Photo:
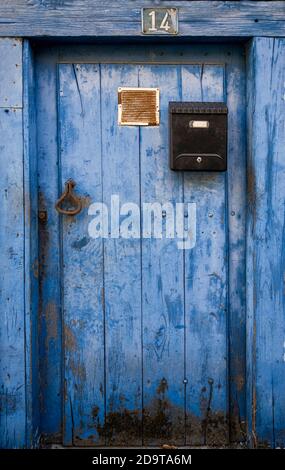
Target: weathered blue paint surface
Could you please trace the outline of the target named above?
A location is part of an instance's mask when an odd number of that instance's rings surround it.
[[[167,442],[216,445],[243,438],[241,422],[245,420],[245,302],[243,289],[237,295],[237,286],[245,284],[244,262],[245,156],[244,109],[245,75],[241,48],[211,46],[186,48],[154,46],[147,48],[121,48],[114,52],[109,47],[72,49],[66,48],[47,50],[39,55],[37,65],[39,180],[41,210],[47,210],[48,220],[40,229],[42,265],[40,273],[41,317],[40,335],[42,416],[41,432],[54,438],[59,433],[63,415],[65,445],[112,444],[152,445]],[[187,174],[171,172],[168,167],[168,101],[179,100],[227,100],[230,110],[230,153],[233,157],[228,174]],[[175,240],[127,240],[121,239],[93,240],[89,237],[87,208],[91,202],[104,200],[109,206],[111,194],[119,194],[121,202],[196,202],[198,215],[197,244],[193,251],[178,251]],[[160,87],[161,125],[153,128],[126,128],[117,126],[117,90],[119,86]],[[59,218],[54,209],[54,202],[69,177],[77,182],[76,190],[83,196],[84,210],[75,218]],[[60,318],[63,318],[63,361],[60,365],[61,335]],[[59,389],[64,383],[64,407],[60,407]],[[232,120],[237,111],[240,118]],[[229,224],[229,209],[233,221]],[[56,121],[56,99],[58,116]]]
[[[1,89],[0,93],[1,173],[1,212],[0,216],[1,272],[1,289],[0,360],[1,364],[0,373],[0,447],[28,447],[34,445],[36,431],[39,424],[37,402],[32,398],[38,396],[37,381],[37,329],[36,325],[38,288],[37,283],[38,274],[37,265],[38,252],[37,235],[37,197],[35,145],[35,103],[31,101],[33,84],[32,54],[28,42],[15,39],[0,39],[0,57],[5,66],[0,70]]]
[[[284,159],[285,137],[284,121],[285,103],[285,41],[277,39],[260,39],[253,40],[250,50],[250,80],[248,89],[250,106],[248,115],[249,145],[248,202],[248,219],[247,286],[248,330],[249,335],[248,362],[249,366],[248,415],[251,420],[252,441],[257,445],[284,446],[285,432],[285,413],[284,398],[285,376],[285,341],[284,267],[284,202],[285,198],[284,179]]]
[[[39,240],[39,336],[39,369],[40,393],[39,398],[41,409],[39,426],[41,430],[44,421],[46,433],[56,438],[61,429],[62,409],[62,391],[63,385],[61,371],[62,344],[58,339],[62,333],[62,329],[60,313],[61,297],[61,284],[59,258],[60,245],[58,235],[59,219],[54,209],[54,194],[58,192],[57,147],[57,101],[55,92],[56,76],[56,66],[52,63],[52,55],[41,63],[41,73],[36,74],[37,89],[42,92],[36,95],[37,103],[37,133],[40,138],[37,145],[38,171],[38,202],[39,210],[48,215],[48,224],[40,221]],[[56,160],[52,166],[46,158],[46,148],[55,156]],[[48,388],[44,385],[48,383]]]
[[[89,238],[87,209],[92,201],[102,201],[101,138],[100,72],[97,65],[80,66],[67,64],[59,66],[59,115],[60,163],[61,167],[60,188],[64,188],[64,182],[71,177],[77,182],[76,190],[82,190],[84,209],[75,220],[71,217],[63,218],[61,230],[62,236],[62,298],[64,322],[64,336],[65,358],[64,369],[65,391],[64,411],[65,416],[64,435],[64,443],[68,445],[81,445],[81,439],[92,442],[91,434],[95,433],[94,439],[101,443],[95,424],[104,422],[104,362],[103,252],[103,239],[93,240]]]
[[[161,66],[109,65],[105,47],[69,47],[48,50],[40,55],[35,82],[33,75],[33,54],[28,42],[6,38],[0,40],[0,79],[1,189],[0,240],[1,244],[0,407],[0,447],[29,447],[36,444],[40,433],[50,440],[70,444],[121,444],[127,437],[122,428],[132,430],[132,443],[185,442],[191,444],[212,444],[243,439],[244,420],[251,446],[284,446],[284,288],[283,236],[284,218],[283,164],[284,134],[284,39],[260,38],[251,41],[247,53],[247,126],[245,130],[244,75],[240,53],[227,56],[226,47],[194,46],[184,48],[180,66],[171,65],[178,46],[167,46],[167,54],[158,56]],[[171,184],[171,194],[185,199],[201,198],[204,209],[203,218],[197,221],[201,236],[211,234],[216,257],[201,237],[199,248],[206,271],[192,262],[200,257],[193,251],[183,257],[182,271],[180,255],[174,260],[176,277],[171,271],[173,252],[163,245],[161,250],[151,242],[131,245],[133,265],[114,256],[125,252],[126,246],[120,243],[97,244],[81,233],[81,225],[86,228],[85,214],[90,201],[100,193],[107,198],[115,176],[126,177],[113,160],[101,160],[120,140],[114,129],[110,142],[101,143],[99,166],[88,158],[81,165],[71,148],[84,151],[100,147],[96,131],[108,137],[112,129],[108,111],[115,106],[107,91],[113,86],[108,76],[124,79],[124,68],[134,82],[158,83],[164,74],[169,78],[168,96],[197,100],[222,96],[229,106],[230,161],[227,174],[208,180],[206,175],[183,175],[181,196],[179,183]],[[80,5],[85,24],[76,21],[74,28],[62,2],[27,2],[15,0],[0,6],[2,22],[0,35],[71,35],[112,35],[139,36],[138,8],[130,10],[125,1],[124,21],[116,21],[124,10],[113,9],[113,24],[109,19],[89,22],[88,1]],[[181,35],[283,35],[284,2],[265,2],[236,2],[229,15],[229,2],[191,2],[192,10],[183,10]],[[136,143],[132,155],[125,139],[123,148],[130,162],[131,187],[119,187],[122,197],[148,195],[164,194],[166,185],[149,177],[148,162],[152,156],[152,172],[156,171],[164,153],[165,127],[134,131],[132,142]],[[55,197],[61,192],[66,170],[76,171],[79,192],[85,196],[85,212],[78,216],[79,224],[60,219],[54,209]],[[49,216],[40,229],[40,282],[37,286],[37,205]],[[130,289],[126,289],[123,279],[125,273],[134,280],[133,296],[148,285],[148,291],[129,308]],[[124,64],[137,60],[137,46],[129,46],[128,61],[114,45],[114,61]],[[162,434],[158,435],[155,420],[158,410],[163,411]],[[156,56],[149,58],[149,47],[144,47],[139,59],[154,63]],[[97,73],[101,76],[100,109],[94,99],[99,94]],[[116,315],[118,290],[122,291],[119,320]],[[245,163],[244,135],[247,130],[248,159]],[[90,305],[97,314],[86,322]],[[67,95],[60,96],[60,82],[67,87]],[[130,374],[125,373],[129,361],[136,365]],[[98,255],[95,268],[90,253],[94,249]],[[146,427],[142,436],[141,418],[143,408]],[[31,13],[41,17],[42,24],[31,20]],[[215,269],[221,277],[202,275]],[[161,269],[157,259],[167,252]],[[245,331],[247,375],[245,395]],[[35,105],[37,109],[37,148],[35,129]],[[98,180],[98,187],[91,184],[91,173]],[[84,268],[93,278],[85,283]],[[138,263],[142,266],[140,278],[136,277]],[[224,352],[228,360],[214,360]],[[220,304],[216,287],[222,287]],[[79,64],[75,75],[70,64]],[[175,286],[168,299],[169,287],[173,282]],[[221,243],[215,243],[216,227]],[[36,105],[34,99],[34,82],[37,86]],[[84,286],[91,294],[87,303]],[[136,166],[139,147],[140,167]],[[67,62],[57,69],[56,62]],[[153,142],[150,156],[149,135]],[[62,330],[61,313],[66,321]],[[212,60],[202,59],[207,52]],[[140,179],[139,195],[137,191],[138,175]],[[39,187],[39,205],[35,195]],[[219,432],[211,432],[214,423]],[[180,385],[185,376],[189,383]],[[181,432],[181,418],[186,420]],[[19,26],[14,16],[19,13]]]
[[[109,0],[106,5],[100,0],[11,0],[0,3],[0,14],[1,22],[0,35],[4,36],[33,37],[58,37],[63,38],[72,37],[83,38],[106,37],[142,37],[141,22],[141,7],[151,7],[168,6],[164,0]],[[220,1],[204,0],[198,1],[176,0],[174,6],[179,8],[179,36],[196,37],[225,37],[284,36],[285,6],[285,1]]]
[[[24,275],[25,297],[24,301],[25,315],[25,358],[26,390],[26,446],[37,446],[39,437],[38,433],[39,425],[39,402],[34,398],[39,396],[39,389],[38,372],[39,368],[38,355],[38,331],[39,289],[38,280],[39,276],[38,265],[38,187],[36,175],[37,171],[36,122],[36,107],[34,91],[34,82],[35,78],[34,69],[34,61],[33,52],[28,41],[24,40],[23,45],[23,140],[24,145],[23,160],[23,174],[24,212],[25,225],[24,230]]]
[[[202,406],[203,413],[207,414],[208,407],[218,410],[216,434],[215,439],[221,442],[228,440],[227,431],[233,440],[241,439],[244,432],[245,408],[244,382],[245,378],[245,313],[244,278],[245,188],[245,144],[243,139],[245,114],[244,105],[245,77],[243,71],[242,58],[236,56],[227,63],[226,71],[223,66],[190,66],[184,69],[183,87],[187,89],[185,99],[201,101],[205,100],[227,101],[229,109],[229,163],[227,173],[213,176],[208,174],[195,175],[188,173],[184,173],[184,191],[190,200],[197,200],[200,224],[197,236],[200,241],[195,249],[186,254],[186,310],[191,315],[186,319],[188,360],[186,367],[187,375],[193,378],[187,399],[189,422],[190,443],[200,445],[206,442],[210,443],[213,437],[211,428],[202,423],[198,436],[191,436],[191,417],[197,415],[197,410]],[[227,429],[228,405],[230,409],[230,429]],[[225,338],[228,334],[228,341],[221,341],[221,336]],[[209,423],[212,418],[212,411],[209,415]]]
[[[1,424],[0,443],[1,447],[9,447],[24,446],[26,437],[25,350],[24,278],[24,258],[23,241],[24,237],[23,188],[23,141],[22,130],[23,126],[22,105],[22,41],[18,40],[2,39],[0,43],[0,54],[2,62],[6,64],[5,71],[1,70],[0,122],[1,162],[1,203],[0,207],[1,285],[0,359],[1,363],[0,374],[0,412]]]
[[[174,440],[181,445],[185,439],[185,386],[183,382],[185,375],[184,339],[185,335],[183,250],[178,250],[175,240],[161,239],[142,239],[142,329],[143,355],[142,359],[143,373],[143,402],[144,412],[143,423],[144,441],[145,445]],[[168,101],[179,101],[183,94],[181,80],[183,66],[164,65],[166,66],[144,65],[138,71],[139,87],[156,87],[160,89],[160,126],[155,128],[141,129],[140,135],[141,175],[141,202],[183,202],[182,174],[170,171],[169,166],[164,164],[168,154]]]

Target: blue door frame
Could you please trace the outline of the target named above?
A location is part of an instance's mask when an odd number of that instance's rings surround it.
[[[181,9],[181,36],[185,40],[212,35],[226,39],[230,35],[248,41],[246,49],[247,129],[247,199],[246,232],[246,340],[247,347],[246,406],[247,437],[249,445],[277,447],[285,445],[285,409],[283,393],[285,383],[284,360],[284,343],[285,331],[283,281],[284,265],[284,155],[284,72],[285,52],[284,29],[284,2],[231,2],[194,2],[191,12],[184,2],[176,2]],[[56,20],[53,9],[55,2],[45,5],[45,15],[42,21],[42,5],[27,5],[24,22],[20,10],[15,12],[11,0],[11,11],[0,6],[1,17],[8,19],[0,31],[0,55],[2,59],[0,100],[1,112],[1,157],[2,161],[1,186],[4,196],[0,217],[1,256],[1,304],[3,308],[3,321],[0,326],[1,352],[1,394],[0,398],[1,436],[1,447],[29,447],[38,445],[39,433],[37,330],[38,294],[38,277],[37,226],[38,222],[36,132],[34,89],[34,56],[30,41],[13,37],[51,37],[71,35],[75,38],[101,36],[115,38],[119,36],[131,41],[140,36],[138,13],[141,5],[124,1],[120,5],[124,10],[125,21],[111,22],[103,12],[94,23],[94,15],[86,14],[91,2],[84,2],[81,10],[86,21],[79,31],[72,25],[73,21],[62,2],[58,2]],[[113,20],[119,15],[120,11],[116,10]],[[38,21],[43,22],[38,30]],[[151,2],[143,2],[147,7]],[[228,16],[229,5],[232,12]]]

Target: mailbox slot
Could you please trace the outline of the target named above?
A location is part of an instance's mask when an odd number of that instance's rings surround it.
[[[170,156],[170,169],[175,170],[198,171],[225,171],[227,167],[227,106],[221,102],[169,102],[169,114]]]

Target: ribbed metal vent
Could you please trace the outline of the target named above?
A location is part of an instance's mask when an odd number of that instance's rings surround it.
[[[119,125],[125,125],[132,126],[130,125],[145,126],[154,126],[159,125],[159,89],[155,88],[129,88],[126,87],[118,89],[118,121]]]

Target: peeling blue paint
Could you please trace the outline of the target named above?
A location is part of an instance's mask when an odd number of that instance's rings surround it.
[[[90,63],[90,51],[72,52],[79,60],[59,64],[57,73],[58,52],[55,47],[42,52],[37,59],[38,181],[30,175],[37,174],[35,162],[24,160],[35,152],[33,131],[34,110],[28,95],[34,91],[30,83],[23,92],[22,71],[22,41],[13,39],[0,39],[0,53],[6,60],[6,70],[1,89],[1,156],[4,160],[2,177],[3,201],[1,208],[1,264],[4,314],[0,329],[1,351],[0,385],[1,447],[23,447],[32,445],[38,432],[59,440],[64,414],[64,444],[121,444],[127,438],[120,423],[132,423],[132,443],[150,445],[165,442],[192,445],[215,445],[244,438],[246,420],[252,445],[284,446],[284,249],[284,165],[283,161],[284,135],[284,40],[259,38],[252,42],[248,55],[248,145],[249,149],[247,201],[245,183],[245,71],[240,47],[231,47],[231,60],[227,59],[225,46],[193,46],[191,51],[183,49],[186,64],[178,64],[175,47],[169,46],[170,61],[164,64],[102,64]],[[60,219],[52,206],[65,181],[70,175],[77,180],[84,207],[94,200],[107,199],[112,191],[122,193],[122,200],[132,199],[138,204],[144,199],[196,202],[198,206],[198,240],[194,252],[178,252],[168,240],[114,241],[91,240],[88,236],[86,210],[74,220]],[[226,100],[229,108],[230,163],[227,175],[170,173],[167,163],[167,101],[180,100]],[[117,125],[117,90],[118,86],[159,86],[161,90],[161,126],[156,129],[120,129]],[[37,181],[39,192],[39,209],[47,212],[47,222],[40,227],[40,267],[36,262]],[[163,435],[157,431],[157,413],[163,413]],[[146,59],[149,49],[136,47],[136,53]],[[247,317],[247,377],[245,369],[246,313]],[[165,46],[155,46],[151,52],[158,57]],[[247,259],[245,264],[245,231],[247,217]],[[37,356],[37,321],[39,325],[39,363]],[[102,46],[97,54],[113,54]],[[208,47],[210,52],[204,65],[202,60]],[[36,409],[35,401],[40,402],[40,417]],[[61,53],[71,54],[68,45]],[[22,188],[32,191],[27,198]]]

